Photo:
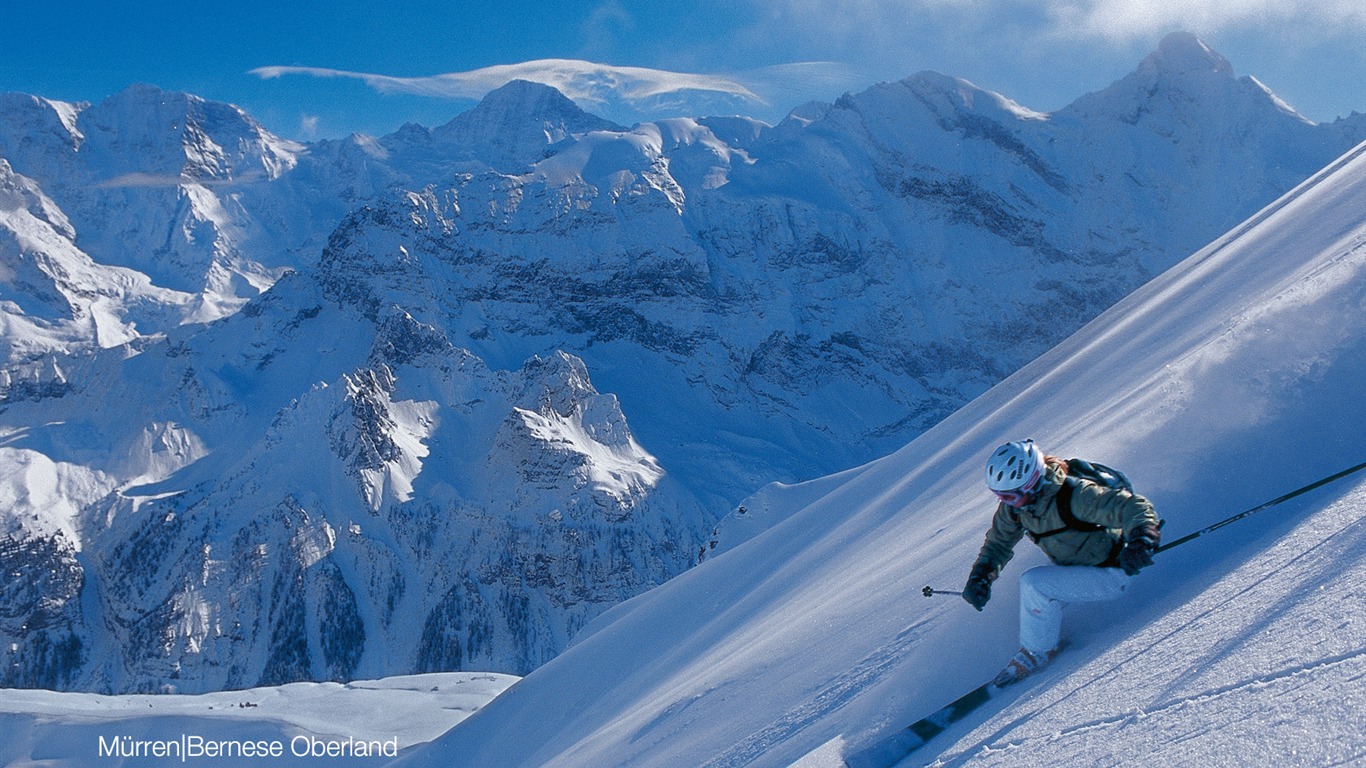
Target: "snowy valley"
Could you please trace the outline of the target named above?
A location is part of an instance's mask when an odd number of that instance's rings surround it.
[[[5,343],[0,405],[0,686],[111,694],[204,692],[466,670],[529,675],[485,710],[410,758],[417,765],[822,765],[965,687],[1011,649],[1013,596],[1005,588],[983,618],[915,594],[926,580],[957,588],[985,526],[976,465],[995,441],[1023,435],[1126,468],[1180,533],[1356,460],[1360,426],[1361,161],[1354,155],[1242,226],[1237,225],[1366,138],[1366,115],[1316,126],[1190,35],[1172,35],[1126,79],[1046,115],[957,79],[929,72],[800,109],[777,127],[742,118],[682,118],[624,128],[592,116],[547,87],[512,82],[445,126],[305,145],[277,139],[239,109],[140,85],[95,106],[0,96],[0,315]],[[1359,665],[1353,613],[1305,599],[1307,650],[1252,667],[1205,647],[1236,645],[1235,631],[1162,629],[1167,615],[1199,617],[1219,590],[1260,589],[1289,602],[1266,572],[1277,562],[1308,563],[1302,583],[1320,585],[1320,543],[1352,563],[1354,538],[1327,541],[1326,526],[1351,531],[1351,503],[1322,503],[1278,550],[1268,536],[1293,530],[1288,517],[1238,530],[1242,568],[1219,546],[1177,551],[1124,606],[1107,606],[1036,695],[1042,702],[1108,663],[1152,680],[1126,635],[1233,665],[1232,681],[1157,700],[1159,716],[1197,700],[1259,701],[1252,687],[1310,676],[1327,691]],[[68,693],[2,710],[13,765],[36,758],[74,706],[116,713],[130,699]],[[1012,727],[1077,731],[1064,705],[1027,722],[970,723],[941,745],[945,761],[990,758]],[[1041,761],[1089,741],[1024,737]],[[1087,722],[1136,741],[1147,735],[1093,709]],[[241,732],[310,733],[310,723],[251,725]],[[1322,643],[1312,627],[1336,622],[1345,640]],[[454,723],[442,717],[404,747],[430,739]],[[1074,336],[1073,331],[1153,277],[1157,278]]]

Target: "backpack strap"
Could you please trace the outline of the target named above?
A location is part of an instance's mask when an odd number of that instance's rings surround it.
[[[1037,542],[1041,539],[1068,531],[1091,532],[1106,530],[1104,526],[1086,521],[1079,520],[1071,511],[1071,500],[1076,482],[1070,475],[1064,481],[1055,498],[1057,509],[1064,525],[1060,528],[1039,533],[1030,533],[1031,540]]]

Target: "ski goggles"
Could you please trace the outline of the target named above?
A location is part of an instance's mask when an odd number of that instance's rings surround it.
[[[992,490],[1000,501],[1012,507],[1022,507],[1030,503],[1041,485],[1043,474],[1041,469],[1022,486],[1016,489],[1007,491]]]

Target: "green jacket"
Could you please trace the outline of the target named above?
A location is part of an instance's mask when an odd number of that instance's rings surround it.
[[[1105,526],[1106,530],[1090,532],[1068,530],[1036,540],[1037,544],[1054,563],[1060,565],[1114,566],[1121,542],[1128,532],[1145,523],[1157,526],[1158,520],[1151,503],[1143,497],[1128,491],[1109,488],[1077,477],[1069,508],[1076,519]],[[1035,535],[1067,527],[1057,509],[1056,496],[1067,475],[1066,464],[1050,457],[1040,493],[1033,503],[1020,508],[999,503],[977,561],[987,563],[998,573],[1013,556],[1015,545],[1028,533]]]

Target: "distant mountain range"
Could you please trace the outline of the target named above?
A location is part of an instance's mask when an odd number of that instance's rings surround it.
[[[0,393],[0,566],[10,575],[0,599],[0,685],[112,691],[198,690],[463,668],[523,673],[553,657],[585,622],[621,600],[676,575],[705,555],[712,525],[740,499],[766,481],[806,479],[855,465],[902,445],[1159,273],[1366,138],[1366,115],[1314,125],[1191,36],[1173,35],[1128,77],[1053,114],[1040,114],[962,80],[928,72],[799,110],[775,127],[737,116],[676,119],[626,128],[592,116],[549,87],[514,81],[444,126],[304,145],[275,138],[238,108],[138,85],[95,106],[11,94],[0,97]]]

